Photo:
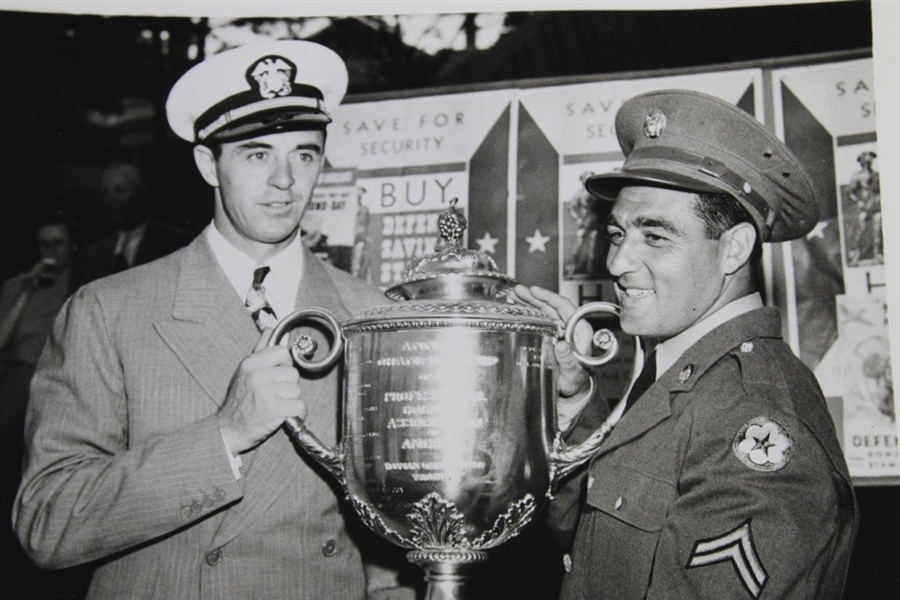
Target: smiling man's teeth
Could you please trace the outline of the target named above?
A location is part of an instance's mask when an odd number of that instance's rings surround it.
[[[625,292],[628,297],[633,298],[641,298],[651,296],[655,294],[652,290],[642,289],[626,289]]]

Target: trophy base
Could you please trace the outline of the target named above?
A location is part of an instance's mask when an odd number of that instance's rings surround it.
[[[407,560],[420,566],[425,572],[425,579],[427,586],[425,600],[472,600],[467,587],[468,572],[473,565],[486,561],[488,557],[487,553],[483,551],[464,549],[438,549],[434,550],[415,550],[407,553]]]

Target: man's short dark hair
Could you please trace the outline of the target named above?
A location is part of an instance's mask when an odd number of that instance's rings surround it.
[[[705,224],[705,232],[708,239],[717,240],[727,231],[737,225],[745,222],[751,224],[755,229],[754,221],[744,207],[732,195],[721,193],[696,193],[695,211],[698,216]],[[750,261],[756,261],[762,258],[762,244],[760,232],[758,230]]]

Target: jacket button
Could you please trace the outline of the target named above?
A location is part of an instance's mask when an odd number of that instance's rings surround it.
[[[333,557],[337,552],[337,543],[333,540],[328,540],[322,547],[322,552],[324,556],[329,557]]]
[[[216,502],[220,502],[224,500],[225,496],[225,492],[220,488],[216,488],[213,494],[213,498]]]
[[[215,566],[220,563],[223,557],[221,550],[217,548],[207,553],[205,558],[205,562],[210,566]]]
[[[187,520],[191,518],[192,514],[193,514],[190,506],[183,506],[180,511],[180,515],[183,519]]]
[[[210,508],[214,506],[215,503],[214,498],[208,495],[205,495],[203,499],[203,506],[207,508]]]
[[[190,506],[190,509],[193,514],[198,514],[203,510],[203,506],[199,501],[195,500]]]

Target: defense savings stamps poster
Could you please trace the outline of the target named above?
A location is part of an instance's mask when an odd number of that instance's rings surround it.
[[[802,359],[812,368],[829,402],[853,478],[900,476],[896,422],[897,404],[893,387],[888,326],[879,165],[872,60],[863,60],[781,70],[773,74],[776,102],[776,129],[807,165],[815,165],[814,179],[823,185],[817,190],[822,201],[820,224],[805,238],[792,243],[788,265],[789,285],[794,291],[791,309],[792,340]]]

